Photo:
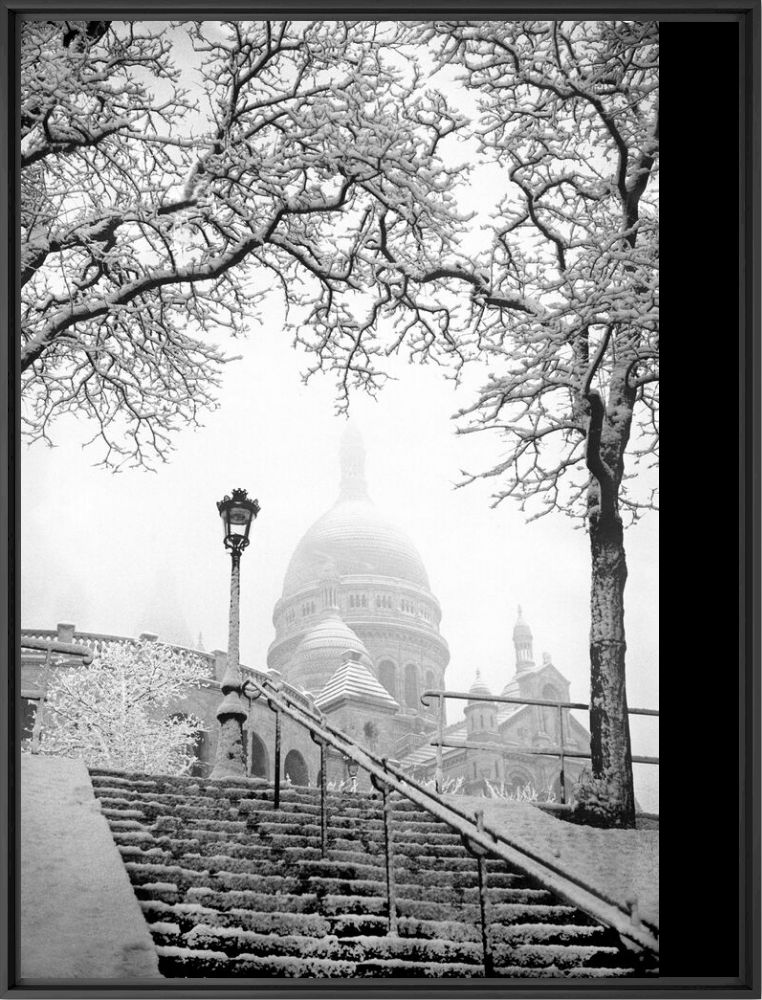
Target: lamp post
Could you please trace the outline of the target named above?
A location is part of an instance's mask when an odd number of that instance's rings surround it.
[[[249,499],[246,490],[234,489],[231,496],[227,496],[217,504],[223,526],[224,544],[231,554],[231,573],[228,650],[226,670],[221,685],[223,700],[216,713],[219,725],[216,759],[211,778],[245,777],[245,762],[243,740],[243,724],[247,716],[241,699],[242,683],[239,662],[239,647],[240,561],[243,550],[248,546],[250,525],[260,510],[258,501]]]
[[[351,784],[351,792],[354,793],[357,791],[357,779],[359,768],[358,762],[347,756],[345,759],[347,771]]]

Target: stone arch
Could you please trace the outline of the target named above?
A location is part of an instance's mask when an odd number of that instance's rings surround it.
[[[250,776],[268,779],[270,771],[268,753],[264,743],[257,733],[250,731],[248,735],[248,741],[249,751],[247,765],[247,772]]]
[[[533,776],[527,771],[511,768],[506,776],[505,783],[505,788],[508,793],[515,795],[519,793],[528,785],[535,787],[535,781]]]
[[[418,710],[422,707],[419,702],[418,681],[418,671],[416,665],[409,663],[405,666],[404,675],[404,699],[407,707]]]
[[[394,662],[387,659],[380,662],[378,668],[378,679],[382,685],[392,697],[397,698],[397,669]]]
[[[305,786],[309,785],[309,777],[307,765],[303,756],[298,750],[292,749],[286,755],[283,767],[283,776],[289,778],[292,784],[296,785]]]

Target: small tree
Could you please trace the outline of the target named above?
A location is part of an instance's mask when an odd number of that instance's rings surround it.
[[[40,750],[44,754],[81,758],[89,765],[153,773],[178,774],[185,772],[196,761],[192,749],[203,725],[194,717],[171,716],[167,713],[172,703],[209,676],[202,658],[182,656],[160,643],[141,642],[133,644],[108,643],[89,665],[56,671],[49,686],[45,708],[45,723]]]

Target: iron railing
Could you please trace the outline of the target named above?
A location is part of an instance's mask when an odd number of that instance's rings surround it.
[[[659,955],[658,929],[638,916],[637,903],[633,901],[626,907],[608,895],[485,823],[482,809],[472,817],[458,806],[443,802],[440,795],[416,781],[389,760],[359,746],[343,733],[330,725],[323,716],[293,702],[277,682],[248,679],[243,686],[244,695],[251,701],[263,696],[275,716],[275,763],[273,809],[280,809],[281,785],[280,748],[281,716],[286,716],[308,730],[320,748],[321,762],[320,778],[321,854],[326,857],[328,849],[327,826],[328,819],[327,752],[329,747],[368,773],[372,785],[381,794],[384,822],[384,848],[389,934],[395,934],[397,915],[393,860],[393,836],[390,794],[394,792],[443,821],[460,836],[465,846],[477,858],[480,920],[485,973],[489,974],[493,967],[488,934],[487,857],[497,858],[552,892],[564,902],[581,910],[596,921],[615,930],[626,943],[646,953]]]
[[[585,703],[491,695],[477,695],[461,692],[438,690],[425,690],[419,699],[428,708],[429,698],[438,699],[438,740],[430,740],[428,744],[436,747],[435,786],[440,793],[443,789],[443,748],[469,749],[493,749],[504,756],[523,756],[530,755],[560,757],[560,785],[561,803],[566,804],[566,781],[565,764],[566,758],[591,759],[591,752],[580,751],[566,745],[564,741],[564,711],[572,709],[589,711],[590,705]],[[502,743],[457,741],[445,739],[445,703],[446,699],[463,700],[478,703],[502,703],[515,705],[548,707],[557,709],[559,718],[558,731],[561,744],[557,747],[507,747]],[[627,707],[628,715],[659,717],[659,710]],[[631,755],[632,763],[659,765],[659,758],[653,756]]]

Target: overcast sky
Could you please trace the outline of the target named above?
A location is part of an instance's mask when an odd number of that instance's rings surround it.
[[[243,359],[227,367],[218,410],[206,416],[204,428],[181,432],[172,461],[153,473],[137,470],[114,474],[93,467],[98,453],[80,446],[94,430],[82,424],[60,422],[53,430],[54,450],[38,444],[24,451],[22,471],[22,626],[54,629],[57,622],[71,621],[81,630],[127,635],[150,629],[167,640],[194,643],[201,633],[205,649],[224,648],[227,638],[229,558],[225,552],[215,502],[236,487],[246,488],[263,507],[242,563],[241,660],[262,668],[273,636],[272,613],[291,554],[309,525],[334,503],[338,490],[338,446],[345,420],[336,416],[334,385],[325,377],[301,384],[306,359],[292,348],[279,304],[272,299],[245,342],[234,346]],[[441,628],[453,654],[446,678],[451,690],[469,687],[477,670],[496,693],[515,672],[511,634],[519,603],[534,634],[536,660],[546,651],[571,682],[572,699],[587,700],[590,560],[587,535],[560,513],[529,524],[510,500],[491,511],[489,482],[454,490],[461,469],[484,470],[500,457],[500,441],[489,434],[455,437],[451,414],[469,403],[485,372],[474,371],[459,391],[437,369],[400,362],[378,401],[355,395],[351,415],[366,441],[369,493],[381,511],[407,531],[421,554],[443,614]],[[629,576],[626,591],[628,698],[631,705],[658,706],[658,622],[657,517],[651,513],[626,533]],[[651,720],[634,723],[635,753],[658,753],[656,723]],[[653,772],[645,786],[638,775],[640,804],[654,809]],[[474,186],[464,204],[473,208]]]

